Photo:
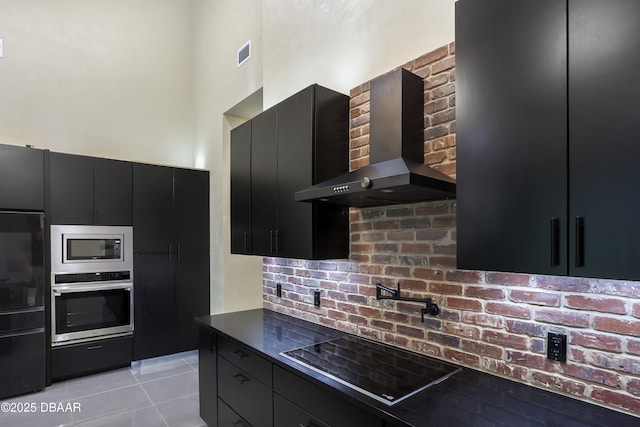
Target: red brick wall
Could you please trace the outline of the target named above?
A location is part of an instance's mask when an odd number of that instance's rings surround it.
[[[329,326],[533,385],[635,414],[640,413],[640,282],[633,282],[456,270],[456,235],[455,200],[376,208],[351,209],[351,252],[349,260],[317,261],[264,258],[264,307]],[[455,177],[455,46],[453,42],[402,66],[425,78],[425,162]],[[365,83],[351,90],[351,169],[368,164],[369,83]],[[375,283],[395,287],[399,281],[406,296],[432,297],[443,311],[438,317],[428,317],[421,324],[420,311],[424,304],[375,300]],[[565,333],[569,336],[568,364],[546,360],[546,336],[548,331]],[[321,307],[313,307],[313,290],[321,290]],[[282,284],[282,298],[276,297],[276,283]]]

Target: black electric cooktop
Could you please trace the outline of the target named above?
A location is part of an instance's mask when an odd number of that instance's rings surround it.
[[[285,357],[388,405],[393,405],[425,389],[442,381],[459,371],[459,367],[424,356],[354,336],[345,336],[316,344],[280,353]]]

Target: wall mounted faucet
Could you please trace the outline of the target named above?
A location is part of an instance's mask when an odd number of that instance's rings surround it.
[[[424,324],[424,315],[427,314],[434,316],[439,315],[440,310],[437,304],[433,303],[431,298],[414,298],[401,296],[400,282],[397,285],[397,289],[393,289],[376,283],[376,299],[379,300],[385,300],[384,299],[401,301],[426,303],[426,307],[421,309],[421,319]],[[387,295],[383,295],[384,291]]]

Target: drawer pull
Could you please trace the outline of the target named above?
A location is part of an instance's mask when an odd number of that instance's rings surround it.
[[[104,347],[101,345],[95,345],[87,347],[87,350],[93,350],[98,349]]]
[[[246,425],[242,420],[238,420],[234,422],[232,422],[233,427],[234,426],[239,426],[246,427]]]
[[[249,381],[249,378],[248,378],[243,375],[239,373],[235,375],[233,375],[233,378],[237,380],[240,384],[242,384]]]
[[[239,358],[241,360],[246,357],[248,357],[248,355],[242,351],[241,350],[237,350],[232,353]]]
[[[301,423],[300,422],[299,427],[318,427],[313,422],[309,421],[308,423],[304,425]]]

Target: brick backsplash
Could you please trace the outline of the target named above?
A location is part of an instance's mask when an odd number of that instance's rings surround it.
[[[264,258],[263,307],[341,330],[491,373],[637,415],[640,411],[640,282],[636,282],[462,270],[456,269],[456,202],[452,200],[406,205],[350,210],[350,258],[346,260],[318,261]],[[450,43],[401,66],[421,76],[425,84],[425,163],[455,178],[455,43]],[[369,82],[351,90],[350,166],[352,170],[369,163]],[[393,288],[400,282],[403,295],[433,299],[441,309],[440,315],[421,321],[420,310],[424,304],[375,299],[377,282]],[[546,336],[549,331],[568,334],[567,364],[546,360]],[[321,291],[321,307],[313,306],[313,290]],[[276,297],[276,283],[282,284],[282,297]]]

